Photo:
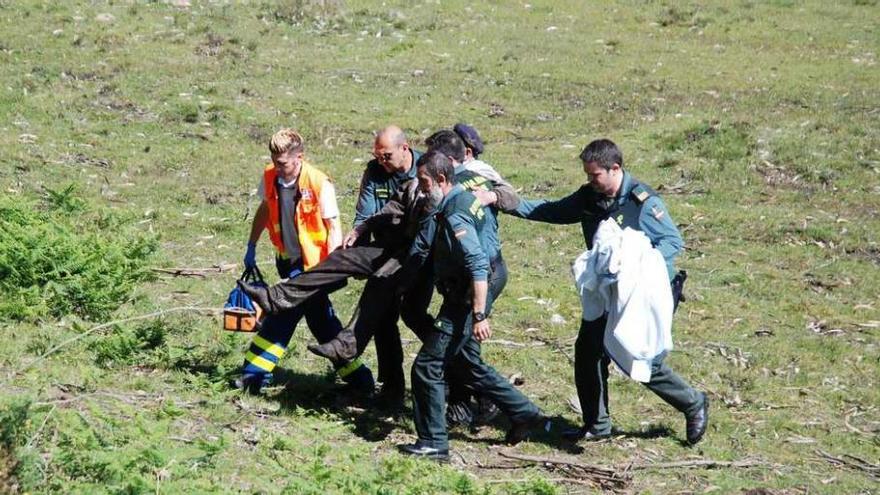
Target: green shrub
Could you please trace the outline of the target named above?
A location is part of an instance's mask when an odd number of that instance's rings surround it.
[[[161,320],[154,320],[133,329],[114,327],[113,334],[96,342],[93,347],[96,354],[95,363],[103,367],[109,367],[133,363],[138,356],[162,345],[165,341],[165,337],[168,330],[165,323]]]
[[[50,209],[39,209],[35,204],[8,197],[0,199],[0,319],[31,320],[72,314],[91,320],[105,317],[128,300],[136,284],[151,275],[145,267],[146,260],[157,249],[156,239],[131,230],[125,220],[108,213],[89,214],[82,202],[72,197],[72,189],[50,194]]]
[[[20,459],[18,451],[29,423],[30,413],[30,402],[25,399],[17,398],[0,404],[0,493],[16,493],[19,489],[19,481],[17,475],[23,465]]]
[[[552,482],[540,477],[530,478],[529,481],[512,489],[512,493],[520,494],[541,495],[554,495],[560,492],[559,490]]]

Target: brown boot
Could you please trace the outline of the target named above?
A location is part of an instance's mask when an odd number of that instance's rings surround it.
[[[277,312],[269,296],[269,291],[267,287],[248,283],[238,279],[237,285],[244,293],[250,297],[253,302],[262,308],[265,314],[272,314]]]
[[[325,357],[335,363],[347,362],[353,359],[357,356],[357,342],[354,332],[348,329],[344,329],[333,339],[323,344],[309,344],[307,347],[310,352],[319,356]]]

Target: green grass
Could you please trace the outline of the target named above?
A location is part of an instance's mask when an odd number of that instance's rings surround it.
[[[0,308],[0,317],[15,320],[33,320],[45,317],[61,318],[68,314],[92,320],[106,317],[127,301],[133,288],[151,277],[144,265],[157,246],[153,238],[127,227],[131,222],[109,212],[87,212],[72,185],[59,192],[45,187],[47,208],[41,212],[36,205],[24,204],[6,197],[0,204],[0,239],[0,288],[4,296]]]
[[[345,223],[350,223],[360,175],[371,148],[372,131],[392,122],[405,127],[416,146],[435,129],[465,120],[478,128],[487,144],[486,158],[528,197],[562,197],[584,181],[577,154],[590,139],[608,136],[623,147],[628,170],[661,191],[689,246],[679,264],[690,272],[686,302],[677,313],[671,366],[711,395],[711,429],[697,449],[684,448],[682,417],[637,385],[614,375],[611,386],[614,424],[632,434],[576,452],[580,462],[611,464],[688,459],[761,460],[765,466],[746,469],[637,471],[631,488],[638,492],[737,492],[756,488],[775,493],[875,493],[876,478],[827,463],[816,451],[880,461],[879,350],[880,76],[877,70],[876,1],[668,2],[463,2],[261,1],[248,4],[0,1],[0,184],[4,226],[19,214],[35,220],[16,237],[5,232],[0,247],[28,238],[32,248],[3,250],[3,278],[3,313],[0,491],[46,492],[559,493],[590,488],[560,482],[561,474],[536,468],[505,470],[480,468],[506,462],[491,445],[503,438],[503,423],[474,435],[458,432],[451,446],[463,456],[445,467],[400,457],[393,444],[413,439],[411,417],[386,418],[339,403],[327,364],[304,350],[310,334],[300,327],[283,362],[285,386],[261,398],[243,397],[225,387],[247,348],[247,336],[222,334],[217,319],[197,311],[122,323],[84,334],[92,325],[176,306],[220,307],[237,273],[99,282],[42,274],[29,281],[9,278],[7,269],[37,265],[43,249],[68,264],[82,257],[124,267],[126,247],[141,242],[155,252],[130,266],[203,267],[239,262],[256,202],[254,193],[271,132],[285,125],[302,130],[311,159],[334,177]],[[512,278],[492,317],[495,338],[529,346],[484,345],[485,359],[505,374],[522,373],[524,391],[561,424],[578,422],[564,401],[574,390],[569,356],[581,311],[570,281],[569,264],[584,246],[579,230],[502,218],[502,239]],[[97,313],[79,312],[40,288],[44,281],[67,282],[104,302]],[[521,453],[551,456],[573,453],[554,435],[512,449]],[[332,297],[340,315],[348,316],[362,285],[356,282]],[[259,247],[260,263],[270,268],[271,250],[265,238]],[[412,341],[404,347],[408,363],[418,348]],[[20,289],[32,298],[10,303]],[[78,338],[42,359],[52,346]]]

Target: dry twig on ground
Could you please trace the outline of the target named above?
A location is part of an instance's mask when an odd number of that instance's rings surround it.
[[[635,463],[625,466],[629,470],[670,469],[681,468],[743,468],[770,465],[764,462],[755,460],[731,461],[723,461],[708,459],[693,459],[693,460],[653,463]]]
[[[565,475],[564,481],[579,484],[587,483],[608,490],[622,490],[627,488],[631,480],[631,475],[625,472],[618,472],[609,467],[587,464],[565,459],[545,457],[531,456],[506,452],[498,452],[502,457],[519,460],[542,465],[549,470],[557,471]]]
[[[549,457],[531,456],[506,452],[499,452],[499,456],[541,465],[550,471],[559,472],[566,476],[558,481],[580,484],[587,482],[606,490],[625,490],[632,481],[632,472],[638,470],[693,468],[746,468],[771,465],[759,460],[722,461],[709,459],[693,459],[678,461],[651,463],[631,463],[614,466],[591,465],[568,459]],[[504,466],[503,469],[512,469],[516,466]],[[484,469],[494,466],[479,466]]]
[[[208,274],[223,273],[236,269],[238,265],[234,263],[229,264],[222,264],[207,268],[164,268],[154,267],[150,268],[152,271],[167,274],[174,276],[195,277],[205,278]]]
[[[540,336],[534,336],[534,339],[544,343],[551,347],[556,351],[561,353],[567,358],[570,363],[574,364],[574,357],[572,356],[566,351],[565,346],[556,340]]]
[[[880,480],[880,464],[875,464],[855,456],[848,454],[844,454],[839,457],[833,455],[827,452],[820,450],[815,450],[816,454],[827,461],[836,466],[848,468],[849,469],[863,472],[875,480]]]

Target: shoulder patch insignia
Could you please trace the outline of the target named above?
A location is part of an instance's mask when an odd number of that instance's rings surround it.
[[[646,201],[649,197],[650,196],[648,192],[644,190],[639,190],[636,195],[636,199],[640,202],[642,202]]]
[[[455,238],[459,239],[463,237],[467,234],[467,230],[463,229],[456,231],[454,233]]]
[[[659,221],[665,214],[665,213],[662,209],[658,208],[654,205],[651,209],[651,213],[654,218]]]

